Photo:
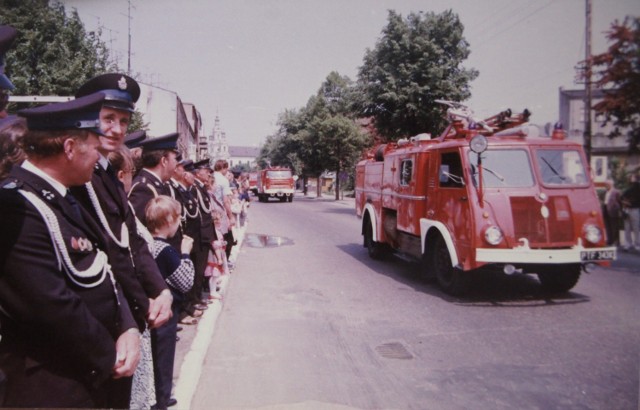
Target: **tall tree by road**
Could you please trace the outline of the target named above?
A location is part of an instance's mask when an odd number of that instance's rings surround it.
[[[391,141],[425,132],[435,134],[441,131],[446,124],[443,114],[443,107],[433,101],[439,99],[463,101],[470,97],[470,82],[478,76],[478,70],[462,68],[462,63],[470,54],[469,45],[463,36],[463,26],[457,15],[450,10],[439,14],[431,12],[410,13],[406,19],[391,9],[388,16],[388,23],[374,49],[366,51],[363,64],[359,69],[358,82],[362,100],[358,116],[364,117],[373,116],[378,132]]]
[[[594,72],[596,86],[603,88],[605,97],[593,107],[597,113],[604,116],[604,124],[611,123],[616,127],[610,138],[622,135],[622,129],[629,129],[627,134],[630,152],[640,152],[640,18],[627,17],[622,23],[615,20],[607,34],[607,38],[611,44],[606,52],[592,57],[592,65]]]
[[[306,177],[317,177],[319,182],[321,174],[328,170],[336,172],[336,200],[339,194],[339,178],[341,171],[353,172],[353,167],[362,152],[367,140],[351,117],[349,108],[352,104],[353,82],[347,77],[332,71],[327,77],[315,95],[310,97],[305,107],[299,110],[287,110],[280,115],[278,122],[278,132],[268,137],[262,148],[258,159],[263,167],[268,162],[273,165],[285,165],[293,168],[295,172],[300,172],[305,180],[306,187]],[[319,196],[321,189],[319,183],[316,188]]]
[[[47,95],[66,96],[73,95],[80,85],[92,77],[113,68],[109,63],[109,54],[105,45],[100,39],[99,33],[86,31],[83,24],[75,10],[67,15],[63,5],[53,2],[50,6],[47,0],[0,0],[0,23],[10,25],[18,30],[18,36],[6,59],[6,70],[16,88],[13,93],[17,95]]]

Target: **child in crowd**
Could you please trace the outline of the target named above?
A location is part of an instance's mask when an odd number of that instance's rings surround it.
[[[205,275],[210,282],[211,295],[210,299],[221,299],[222,297],[218,292],[219,286],[222,280],[222,275],[228,275],[229,271],[225,252],[226,242],[223,237],[221,229],[221,224],[222,214],[218,211],[213,211],[212,213],[214,226],[216,231],[216,235],[219,239],[212,241],[212,249],[209,254],[207,267],[205,271]]]
[[[171,398],[171,393],[177,334],[177,326],[180,308],[186,294],[192,287],[195,273],[194,266],[189,257],[193,244],[193,239],[184,234],[180,251],[174,248],[166,241],[177,233],[181,220],[181,206],[179,202],[168,196],[161,195],[150,200],[146,207],[145,212],[147,227],[154,238],[152,253],[165,280],[168,284],[173,296],[173,316],[163,327],[152,329],[151,335],[154,371],[156,392],[156,404],[154,408],[165,409],[176,404],[176,400]]]

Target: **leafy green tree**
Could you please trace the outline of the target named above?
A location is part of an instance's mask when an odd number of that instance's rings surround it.
[[[352,171],[354,163],[359,157],[367,140],[351,117],[350,107],[353,101],[353,82],[347,77],[332,71],[315,95],[309,98],[306,106],[299,110],[287,110],[279,116],[277,133],[268,137],[262,148],[258,161],[264,167],[268,163],[272,165],[287,165],[304,178],[304,187],[308,177],[319,177],[327,170],[336,171],[337,176],[344,170]],[[339,185],[336,186],[336,200],[339,194]],[[318,195],[321,188],[318,183]]]
[[[367,139],[356,124],[350,108],[355,100],[353,83],[347,76],[341,76],[336,72],[331,72],[322,84],[316,95],[309,99],[306,110],[307,118],[306,123],[307,137],[306,142],[303,146],[307,151],[304,161],[311,161],[312,167],[307,166],[319,177],[326,170],[336,171],[336,199],[339,199],[340,187],[340,176],[343,171],[352,172],[356,161],[367,143]],[[318,195],[320,192],[320,186],[318,186]]]
[[[319,143],[324,147],[323,154],[324,159],[323,163],[326,169],[332,170],[336,172],[335,199],[339,200],[341,177],[343,172],[348,172],[353,173],[355,163],[357,162],[367,141],[367,139],[353,120],[343,115],[338,114],[327,118],[318,124]]]
[[[470,54],[469,45],[463,36],[463,26],[457,15],[450,10],[439,14],[431,12],[410,13],[406,19],[392,9],[388,15],[388,23],[373,50],[367,49],[358,76],[358,88],[360,92],[359,117],[373,116],[378,132],[389,140],[395,140],[425,132],[438,133],[446,124],[443,114],[443,107],[435,102],[436,99],[463,101],[470,97],[470,82],[478,76],[478,70],[462,68],[462,63]]]
[[[604,124],[612,123],[615,128],[611,138],[621,135],[623,129],[628,129],[627,135],[631,152],[640,152],[640,18],[627,17],[622,24],[616,19],[607,33],[607,38],[611,44],[606,52],[592,57],[592,63],[595,79],[595,85],[604,89],[605,98],[593,107],[596,113],[604,115]]]
[[[99,32],[87,32],[76,11],[66,14],[64,6],[59,3],[50,4],[45,0],[0,0],[0,23],[10,25],[18,30],[18,35],[12,49],[6,55],[6,71],[16,88],[13,93],[19,95],[47,95],[70,96],[86,81],[96,75],[113,69],[109,62],[109,54],[105,44],[101,41]]]
[[[144,114],[137,110],[132,113],[131,120],[128,127],[128,133],[131,133],[135,131],[142,130],[149,130],[149,123],[144,121]]]
[[[277,165],[290,167],[294,173],[298,173],[302,172],[302,165],[298,157],[297,148],[299,144],[297,134],[302,128],[301,119],[302,117],[298,110],[287,110],[279,115],[278,124],[278,131],[273,135],[268,136],[260,151],[257,161],[262,169],[271,165],[275,166]]]

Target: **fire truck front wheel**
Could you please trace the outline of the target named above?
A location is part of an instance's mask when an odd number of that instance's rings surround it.
[[[568,291],[576,285],[581,275],[581,269],[580,265],[571,265],[563,268],[557,267],[554,269],[565,269],[561,272],[551,270],[539,272],[537,275],[542,286],[545,291],[557,293],[563,293]]]
[[[373,240],[373,231],[370,220],[367,217],[364,222],[364,230],[363,234],[364,236],[364,245],[367,249],[369,257],[373,259],[382,259],[384,256],[384,244],[377,242]]]
[[[463,271],[452,266],[451,258],[444,239],[439,235],[434,244],[431,262],[432,262],[432,270],[435,275],[439,285],[448,294],[455,296],[463,294],[467,288],[468,278]]]

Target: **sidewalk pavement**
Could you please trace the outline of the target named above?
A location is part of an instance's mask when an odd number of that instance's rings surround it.
[[[213,334],[216,322],[222,310],[226,292],[231,277],[234,273],[222,276],[220,293],[224,296],[222,300],[214,300],[199,319],[197,325],[179,325],[184,329],[177,334],[180,339],[177,343],[173,377],[174,389],[173,397],[177,398],[177,405],[171,408],[178,409],[190,409],[191,401],[198,385],[202,368]],[[235,263],[244,239],[247,224],[235,231],[238,244],[233,247],[229,260]]]

